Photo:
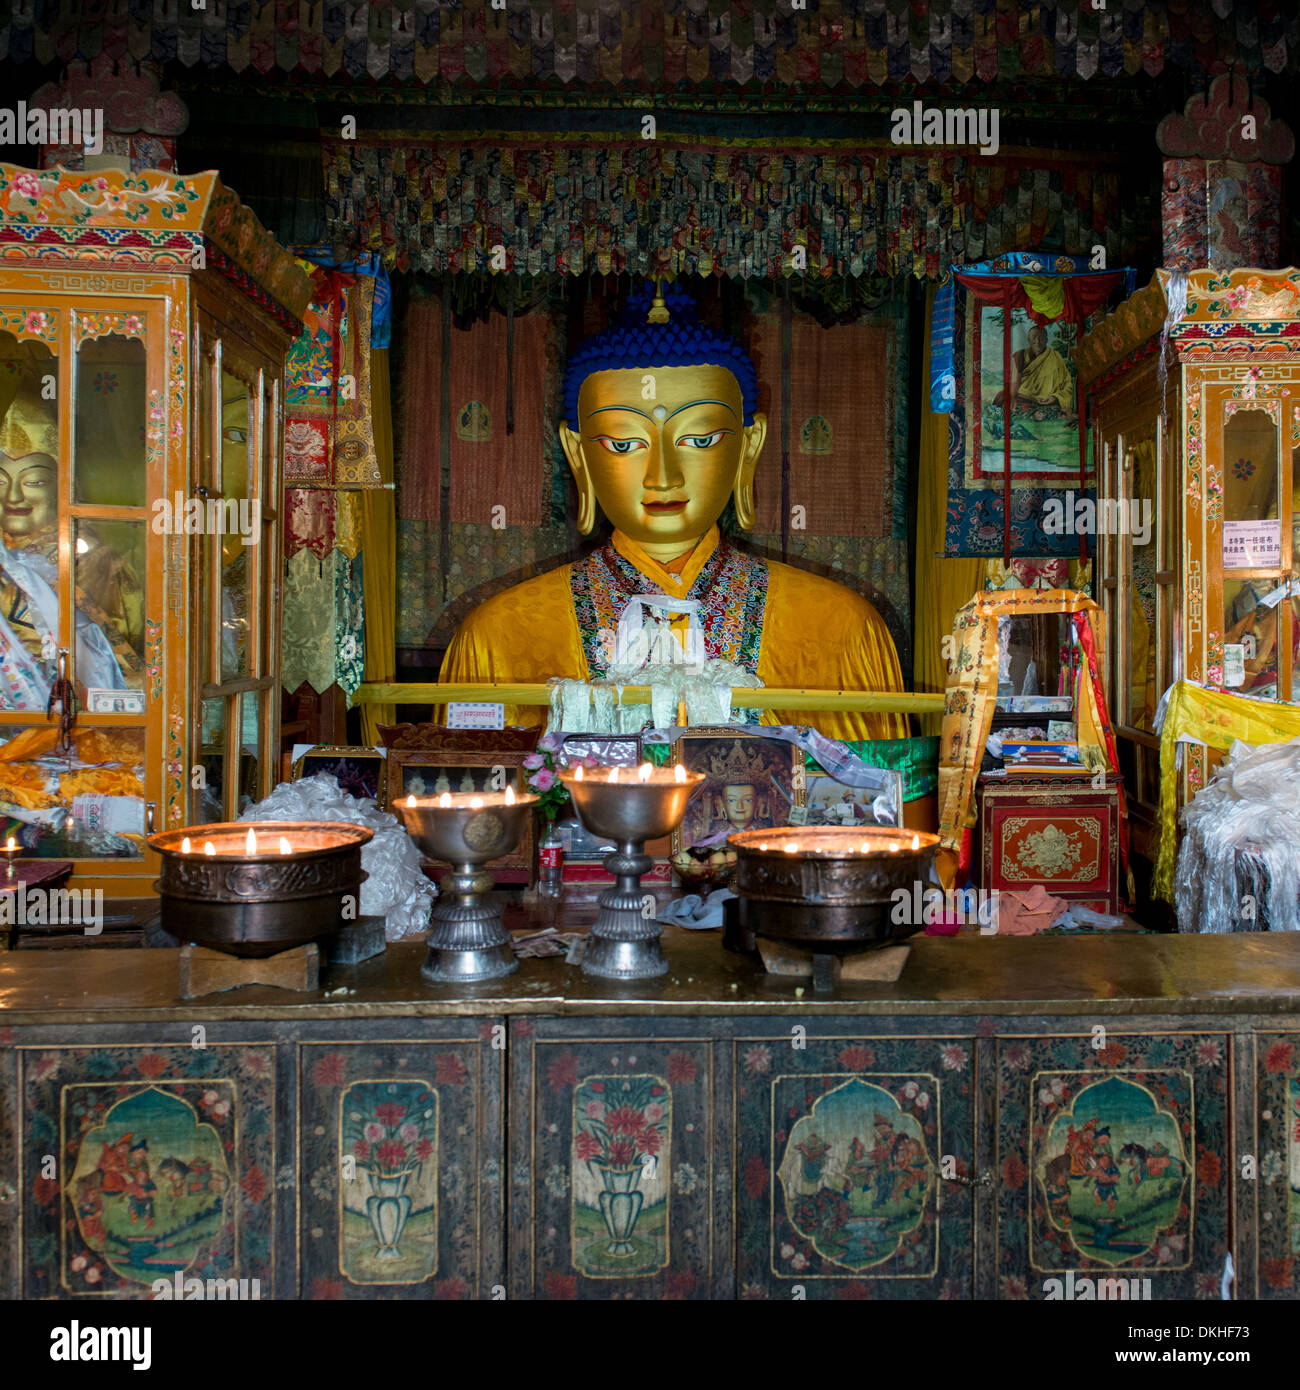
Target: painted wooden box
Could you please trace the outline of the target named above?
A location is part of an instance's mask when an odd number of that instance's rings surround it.
[[[1001,786],[979,787],[982,888],[1025,892],[1038,883],[1054,896],[1083,903],[1098,910],[1116,914],[1119,902],[1119,785],[1095,789],[1087,781],[1067,788],[1056,784]]]
[[[1177,1031],[1121,1034],[1099,1025],[1073,1035],[1011,1037],[1010,1030],[997,1038],[996,1169],[999,1182],[995,1258],[999,1298],[1042,1299],[1218,1299],[1229,1250],[1233,1150],[1229,1121],[1231,1036]]]

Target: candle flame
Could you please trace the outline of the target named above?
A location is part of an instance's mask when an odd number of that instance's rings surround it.
[[[616,766],[610,768],[609,773],[608,782],[612,784],[618,783],[619,777],[618,779],[619,768]]]
[[[785,846],[785,852],[788,854],[794,854],[799,852],[799,847],[798,843],[792,841]]]
[[[919,835],[914,835],[912,839],[910,848],[914,851],[919,850],[920,846]]]
[[[285,837],[281,836],[279,840],[279,851],[281,855],[288,855],[292,853],[292,848],[289,842]]]
[[[180,851],[183,854],[189,854],[191,851],[191,842],[188,837],[184,837],[181,842]]]
[[[12,835],[7,838],[6,849],[7,853],[14,853],[16,850],[16,844],[15,839]]]
[[[257,844],[254,829],[250,826],[246,842],[246,851],[250,856],[257,854]]]
[[[443,808],[451,807],[451,796],[449,792],[445,792],[440,795],[438,802],[438,805]]]
[[[472,809],[480,809],[483,805],[482,797],[472,797],[469,804]]]
[[[513,786],[507,785],[505,792],[505,800],[507,805],[513,805],[516,800],[516,795]]]
[[[686,769],[680,762],[675,766],[674,775],[676,783],[685,783],[687,776]]]
[[[645,762],[638,767],[637,772],[637,778],[640,783],[645,783],[651,779],[653,772],[653,767],[649,762]]]
[[[864,840],[860,846],[860,852],[865,854],[871,852],[871,847],[870,842]]]
[[[407,807],[413,808],[416,804],[416,800],[414,794],[408,794],[408,796],[405,803]]]
[[[573,780],[578,781],[584,780],[584,769],[582,764],[578,764],[573,771]]]
[[[216,851],[211,841],[205,841],[204,848],[204,853],[209,856],[215,856]]]
[[[767,842],[763,842],[759,844],[758,849],[763,852],[767,851],[768,847]]]

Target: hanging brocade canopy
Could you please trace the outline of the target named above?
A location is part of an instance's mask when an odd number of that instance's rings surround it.
[[[791,136],[719,140],[660,131],[657,140],[628,139],[626,119],[621,132],[575,134],[532,130],[458,132],[393,129],[358,132],[358,139],[322,139],[329,236],[383,255],[392,268],[433,273],[499,270],[528,275],[583,272],[781,278],[793,272],[814,276],[910,275],[938,278],[950,263],[974,261],[1049,242],[1081,255],[1102,244],[1112,264],[1133,258],[1141,222],[1119,156],[1090,152],[1006,151],[990,157],[939,149],[913,153],[887,143]]]
[[[11,4],[0,32],[0,60],[51,64],[108,55],[264,74],[272,72],[476,87],[545,83],[700,87],[724,82],[800,84],[806,91],[853,89],[890,82],[987,82],[1000,78],[1157,76],[1168,68],[1207,72],[1233,68],[1246,73],[1295,71],[1300,19],[1288,1],[1116,0],[1107,8],[1088,0],[930,0],[923,5],[892,0],[813,0],[804,11],[793,11],[786,0],[740,0],[719,9],[694,0],[638,0],[635,5],[596,0],[515,0],[498,8],[489,0],[410,0],[300,4],[276,0],[213,0],[203,8],[174,0],[90,0],[80,4]]]

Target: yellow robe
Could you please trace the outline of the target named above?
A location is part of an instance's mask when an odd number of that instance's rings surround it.
[[[1060,353],[1055,348],[1048,348],[1037,357],[1025,364],[1019,382],[1018,393],[1043,404],[1054,402],[1067,414],[1074,408],[1076,389],[1068,367]]]
[[[840,584],[778,562],[767,561],[768,582],[758,674],[765,686],[864,691],[900,691],[903,687],[897,652],[884,622],[869,602]],[[553,677],[590,679],[573,600],[568,564],[529,579],[485,601],[465,618],[452,639],[439,676],[442,682],[542,683]],[[792,710],[764,711],[761,722],[772,724],[809,724],[834,739],[855,740],[906,737],[909,731],[906,715]],[[636,543],[616,531],[612,543],[619,554],[669,596],[684,596],[719,543],[719,530],[714,525],[676,575],[654,560]],[[506,723],[535,724],[545,721],[540,707],[506,707]]]

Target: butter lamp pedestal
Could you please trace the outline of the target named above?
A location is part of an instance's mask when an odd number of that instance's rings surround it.
[[[452,864],[452,871],[441,880],[439,900],[433,914],[426,960],[420,971],[424,979],[436,983],[467,983],[500,978],[518,969],[510,935],[503,925],[500,907],[488,897],[495,882],[483,866],[512,852],[521,839],[538,798],[524,796],[508,802],[499,797],[461,794],[444,798],[400,799],[391,806],[426,857]]]
[[[623,979],[651,978],[667,972],[669,964],[660,944],[661,927],[655,919],[653,897],[641,891],[640,877],[653,866],[654,860],[643,852],[643,842],[627,841],[603,860],[604,869],[616,877],[616,885],[600,894],[598,918],[590,930],[581,968],[585,973],[602,978]]]

